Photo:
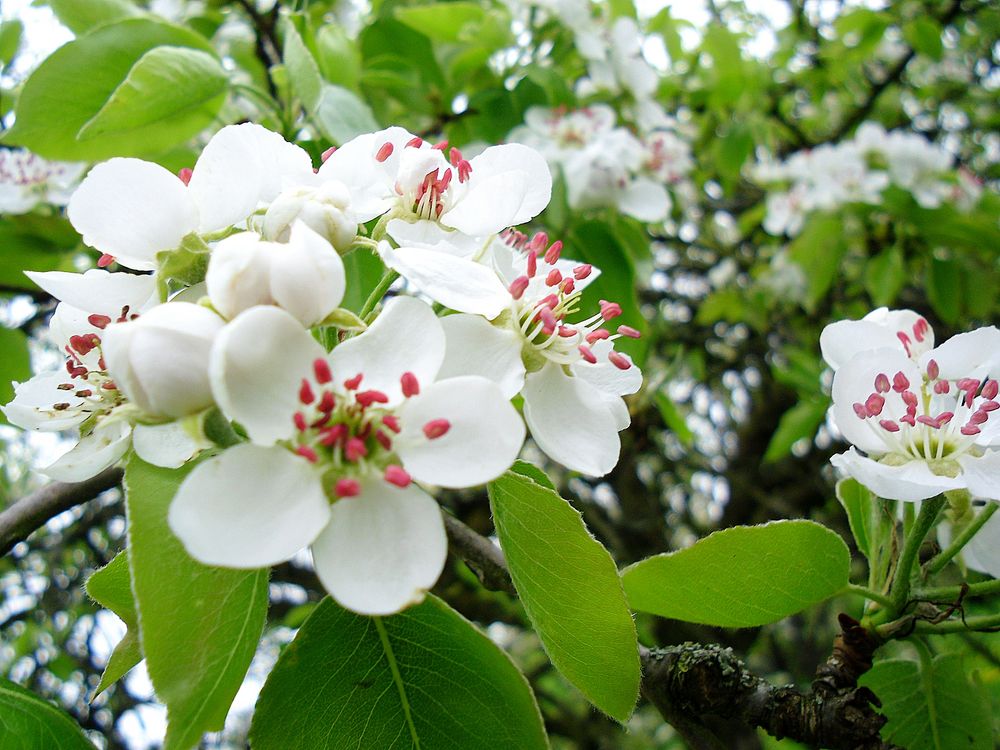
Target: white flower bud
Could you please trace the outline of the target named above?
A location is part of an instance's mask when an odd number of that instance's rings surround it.
[[[343,262],[331,244],[300,220],[292,225],[288,242],[282,243],[263,240],[256,233],[248,232],[231,236],[219,242],[213,250],[206,277],[208,294],[215,309],[227,319],[232,319],[244,310],[257,305],[275,305],[286,310],[306,327],[316,325],[337,308],[343,298],[346,282]]]
[[[350,192],[344,184],[335,180],[330,180],[315,188],[297,187],[284,191],[273,201],[267,210],[263,222],[263,234],[266,239],[285,242],[289,239],[292,224],[297,220],[301,221],[327,240],[340,252],[348,250],[357,233],[358,223],[349,210]]]
[[[170,302],[153,308],[132,321],[109,326],[102,337],[103,354],[108,371],[119,389],[142,410],[150,414],[180,418],[209,407],[213,402],[208,372],[212,342],[225,323],[208,308],[185,302]]]

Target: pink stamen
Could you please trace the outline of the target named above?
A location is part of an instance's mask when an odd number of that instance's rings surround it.
[[[589,344],[594,344],[596,341],[610,338],[610,334],[607,330],[598,328],[587,334],[586,339]]]
[[[984,398],[992,400],[1000,393],[1000,384],[995,380],[987,380],[984,385],[980,395]]]
[[[335,494],[339,497],[354,497],[360,494],[360,485],[357,480],[350,478],[342,478],[336,482],[334,490]]]
[[[367,456],[368,452],[367,448],[362,440],[356,437],[351,437],[345,442],[344,453],[348,461],[355,462],[361,458]]]
[[[100,256],[97,262],[98,268],[105,268],[109,266],[115,262],[115,258],[109,254],[105,253]]]
[[[902,417],[900,417],[899,421],[909,425],[910,426],[915,426],[916,421],[913,414],[908,413]]]
[[[893,389],[897,392],[904,392],[910,385],[909,381],[901,371],[895,374],[893,378]]]
[[[939,365],[935,360],[931,359],[927,365],[927,373],[928,377],[932,380],[936,380],[939,375]]]
[[[178,178],[182,181],[184,185],[188,186],[193,175],[193,170],[190,168],[184,167],[186,168],[181,168],[178,172]]]
[[[567,295],[572,294],[575,289],[575,283],[573,277],[565,277],[560,285],[560,289],[562,293]]]
[[[886,374],[881,373],[875,377],[874,385],[877,393],[885,393],[889,391],[890,387],[890,383]]]
[[[609,361],[616,367],[621,370],[627,370],[633,365],[623,354],[613,351],[608,354]]]
[[[978,434],[981,432],[980,428],[972,424],[967,424],[960,429],[961,434],[967,436],[973,436]]]
[[[991,401],[986,401],[980,404],[980,410],[987,412],[991,412],[999,408],[1000,408],[1000,404],[996,401],[990,400]]]
[[[904,347],[907,356],[910,356],[911,352],[911,342],[909,337],[903,332],[901,331],[896,334],[898,338]]]
[[[944,380],[939,380],[934,383],[933,389],[936,394],[947,394],[950,389],[950,385],[948,381]]]
[[[370,407],[373,403],[387,403],[389,399],[385,393],[377,390],[365,390],[367,391],[358,392],[355,396],[355,400],[364,408]]]
[[[376,430],[375,434],[375,438],[378,443],[387,451],[391,450],[392,444],[391,439],[386,433],[381,430]]]
[[[972,414],[969,419],[969,423],[978,425],[987,422],[989,418],[989,414],[986,411],[978,410]]]
[[[97,314],[88,315],[88,322],[95,327],[102,330],[106,328],[112,321],[112,320],[109,316]]]
[[[551,335],[555,330],[558,323],[550,307],[542,307],[539,313],[539,317],[542,323],[542,332],[546,335]]]
[[[386,415],[382,417],[382,423],[392,431],[396,433],[399,433],[401,429],[398,418],[393,415]]]
[[[537,255],[543,251],[548,243],[548,235],[544,232],[538,232],[532,237],[527,250],[536,254]]]
[[[307,379],[302,379],[299,391],[299,399],[301,403],[307,405],[313,403],[315,400],[315,394],[310,384]]]
[[[359,387],[363,377],[363,373],[358,373],[357,375],[344,381],[344,386],[346,390],[355,390]]]
[[[331,391],[324,391],[321,397],[317,408],[322,412],[327,414],[333,410],[336,404],[335,396]]]
[[[929,325],[925,319],[921,318],[914,324],[912,329],[917,342],[922,342],[929,327]]]
[[[439,143],[432,146],[433,149],[438,150],[443,152],[448,149],[449,144],[447,140],[444,140]]]
[[[297,447],[295,452],[300,456],[304,458],[311,463],[316,463],[318,460],[318,455],[314,449],[305,445],[301,445]]]
[[[328,362],[322,358],[317,358],[313,363],[313,370],[317,382],[321,385],[331,382],[332,378],[332,374]]]
[[[622,310],[619,304],[613,302],[609,302],[605,300],[600,300],[601,315],[604,320],[608,321],[622,314]]]
[[[336,146],[332,146],[327,149],[321,154],[321,162],[324,163],[336,152],[337,148]]]
[[[537,271],[537,255],[530,251],[527,255],[527,274],[528,278],[533,278]]]
[[[376,161],[383,163],[392,155],[394,148],[392,142],[386,142],[380,147],[375,156]]]
[[[881,414],[885,401],[884,397],[878,394],[871,394],[868,398],[865,403],[866,408],[870,416],[877,416]]]
[[[640,331],[631,327],[624,325],[618,326],[617,332],[621,335],[626,337],[633,338],[637,339],[641,337]]]
[[[853,405],[853,409],[856,415],[861,419],[867,419],[869,415],[865,405],[855,402]]]
[[[592,265],[588,264],[582,264],[574,268],[573,271],[574,278],[579,281],[588,278],[592,271]]]
[[[562,276],[561,272],[557,269],[552,269],[546,277],[546,285],[551,287],[559,284],[562,280]]]
[[[569,326],[561,325],[557,331],[558,335],[563,338],[570,338],[577,335],[577,330]]]
[[[428,439],[435,439],[445,435],[450,429],[451,425],[448,419],[439,418],[427,422],[422,428],[425,435]]]
[[[911,391],[905,390],[900,394],[902,399],[909,409],[910,408],[915,409],[917,405],[918,401],[916,395]]]
[[[597,359],[590,347],[582,343],[578,348],[579,352],[585,361],[592,364],[597,364]]]
[[[293,421],[296,428],[299,432],[304,432],[308,426],[306,418],[302,412],[296,412],[293,416]]]
[[[348,431],[346,425],[340,423],[320,432],[320,443],[327,447],[331,447],[342,440],[346,436]]]
[[[925,415],[921,415],[916,417],[916,421],[921,424],[923,424],[936,429],[940,427],[935,419],[931,417]]]
[[[419,137],[415,137],[408,141],[405,145],[405,147],[420,148],[423,144],[423,140]]]
[[[559,258],[563,247],[562,240],[558,240],[552,244],[545,253],[545,261],[550,265],[554,265]]]
[[[529,285],[530,281],[528,276],[519,276],[512,281],[509,288],[512,298],[516,300],[521,298]]]
[[[390,465],[386,467],[383,475],[386,482],[401,488],[405,488],[409,486],[412,481],[411,477],[401,466],[395,465]]]
[[[400,378],[402,394],[407,398],[418,395],[420,392],[420,388],[419,383],[415,375],[411,372],[407,371]]]
[[[883,419],[879,423],[882,428],[890,432],[894,433],[899,431],[900,429],[899,425],[895,422],[891,420]]]

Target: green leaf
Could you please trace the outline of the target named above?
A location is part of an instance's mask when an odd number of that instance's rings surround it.
[[[894,504],[890,501],[883,501],[878,498],[865,487],[852,478],[846,478],[839,481],[836,486],[836,495],[847,515],[851,531],[858,549],[868,559],[870,571],[870,585],[877,586],[883,582],[894,553],[895,516],[892,510]]]
[[[227,74],[213,55],[187,47],[159,46],[145,53],[134,65],[127,76],[97,113],[78,131],[77,140],[86,141],[102,136],[121,135],[153,128],[164,131],[168,136],[165,147],[184,139],[173,136],[174,131],[192,135],[210,124],[222,105],[228,82]]]
[[[16,19],[8,19],[0,22],[0,66],[6,66],[13,60],[19,50],[23,32],[23,23]]]
[[[368,296],[382,278],[386,269],[379,256],[375,253],[366,249],[356,248],[343,256],[346,279],[346,289],[344,298],[341,303],[342,307],[356,313],[360,312]]]
[[[6,404],[13,398],[14,392],[12,381],[22,382],[28,380],[31,376],[30,358],[27,343],[27,338],[20,330],[10,329],[0,326],[0,404]],[[7,424],[5,416],[0,411],[0,424]]]
[[[823,299],[837,277],[841,259],[846,251],[842,222],[838,215],[820,214],[809,218],[802,233],[789,245],[789,259],[800,265],[805,272],[808,280],[807,299],[807,310],[814,310],[819,303]]]
[[[70,716],[54,705],[13,682],[0,677],[0,746],[18,750],[94,750],[94,746],[85,736],[80,728]]]
[[[713,533],[685,549],[648,558],[625,569],[623,579],[630,605],[635,609],[674,619],[722,627],[751,627],[774,622],[824,600],[842,590],[849,581],[850,556],[846,545],[836,533],[816,523],[805,520],[774,521],[765,525],[734,527]]]
[[[906,271],[904,258],[901,249],[897,246],[891,246],[877,255],[869,259],[864,276],[864,284],[875,306],[887,306],[893,303],[901,290],[906,280]]]
[[[378,130],[379,126],[367,104],[351,91],[342,87],[324,83],[314,115],[318,126],[324,135],[334,143],[340,145],[360,134]]]
[[[361,59],[360,52],[355,44],[339,26],[328,24],[320,28],[316,34],[315,41],[316,58],[323,78],[332,83],[351,89],[357,88],[361,72]]]
[[[524,476],[532,480],[541,486],[552,491],[556,491],[555,485],[542,469],[528,462],[517,459],[511,467],[511,471]]]
[[[989,703],[977,684],[970,682],[960,654],[943,654],[920,663],[904,659],[892,659],[879,662],[858,681],[871,690],[882,700],[882,711],[889,720],[880,733],[883,740],[910,750],[993,750],[992,720]]]
[[[82,141],[76,136],[105,105],[129,74],[136,62],[152,49],[162,45],[191,48],[211,53],[211,48],[204,38],[184,28],[145,18],[131,18],[100,27],[60,48],[42,62],[25,83],[18,99],[15,125],[2,136],[5,143],[24,146],[47,158],[54,159],[96,161],[114,156],[147,156],[163,151],[195,134],[206,124],[201,108],[195,116],[153,123],[122,133],[109,133]]]
[[[483,8],[477,3],[457,1],[402,7],[395,9],[395,16],[398,20],[435,41],[448,42],[455,42],[459,40],[462,30],[468,25],[482,21],[485,13]]]
[[[829,400],[802,400],[783,414],[775,431],[770,440],[763,458],[764,462],[774,462],[789,455],[794,444],[800,440],[814,437],[818,428],[824,421],[829,405]]]
[[[690,447],[694,441],[694,434],[687,425],[684,418],[668,395],[664,390],[660,390],[654,395],[654,400],[664,422],[683,445]]]
[[[294,24],[286,17],[283,26],[284,40],[283,59],[292,88],[308,111],[312,111],[317,107],[322,91],[323,82],[321,78],[318,65],[307,48]]]
[[[157,468],[133,456],[127,464],[125,477],[130,567],[134,593],[140,617],[140,636],[149,674],[158,698],[168,707],[168,723],[165,750],[195,746],[205,732],[221,730],[233,699],[243,680],[263,630],[268,600],[268,572],[264,570],[231,570],[204,566],[190,558],[167,524],[168,508],[179,485],[192,467],[175,470]]]
[[[86,591],[91,598],[103,607],[112,611],[125,623],[127,630],[125,635],[112,652],[95,693],[95,697],[116,681],[120,679],[143,659],[139,637],[138,616],[133,597],[127,551],[122,551],[107,565],[94,573],[86,582]]]
[[[138,15],[139,11],[134,5],[126,0],[51,0],[46,1],[60,22],[71,30],[75,35],[79,36],[95,27]]]
[[[947,323],[956,324],[961,316],[962,308],[962,291],[961,267],[956,260],[935,258],[931,259],[927,269],[926,285],[928,298],[934,311]]]
[[[905,40],[918,52],[932,58],[936,61],[940,61],[943,54],[942,28],[934,19],[924,15],[920,15],[903,25],[903,35]]]
[[[155,255],[159,269],[157,275],[157,285],[161,300],[166,301],[172,280],[189,287],[204,281],[207,271],[211,248],[198,234],[192,233],[185,236],[178,247],[174,249],[160,251]]]
[[[317,606],[279,658],[260,695],[250,731],[250,743],[254,750],[316,750],[352,747],[385,750],[540,750],[548,747],[538,709],[528,684],[506,654],[467,620],[432,595],[421,604],[389,618],[367,617],[344,610],[328,597]]]
[[[498,537],[521,601],[554,666],[596,706],[622,723],[631,715],[637,699],[640,675],[636,631],[614,562],[607,550],[589,533],[579,513],[557,493],[520,474],[508,472],[487,486]]]

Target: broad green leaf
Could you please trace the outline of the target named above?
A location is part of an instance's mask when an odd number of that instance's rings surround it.
[[[994,749],[992,720],[989,702],[975,683],[970,680],[963,666],[963,660],[960,654],[943,654],[922,663],[905,659],[892,659],[879,662],[858,681],[870,689],[882,700],[882,711],[889,720],[880,733],[883,740],[910,750],[990,750]]]
[[[339,750],[346,747],[386,750],[541,750],[548,747],[539,712],[528,684],[506,654],[474,626],[440,600],[430,595],[423,603],[391,617],[366,617],[347,611],[327,597],[315,608],[273,668],[258,699],[249,737],[253,750]]]
[[[176,470],[154,467],[133,456],[126,467],[125,484],[128,519],[129,558],[133,589],[140,618],[140,637],[151,680],[158,697],[169,709],[165,750],[188,748],[197,744],[204,732],[220,730],[256,649],[264,625],[268,599],[268,572],[264,570],[235,570],[207,567],[191,559],[167,525],[167,512],[177,488],[192,467]]]
[[[31,376],[31,368],[26,336],[19,330],[6,328],[0,325],[0,404],[7,404],[13,397],[14,392],[12,381],[22,382],[28,380]],[[0,411],[0,424],[7,424],[5,416]]]
[[[209,125],[222,105],[228,82],[227,74],[213,55],[187,47],[159,46],[145,53],[136,63],[99,111],[79,131],[77,140],[86,141],[103,136],[117,136],[153,129],[164,134],[161,142],[167,147]],[[186,134],[179,138],[174,133]]]
[[[315,109],[319,103],[323,84],[317,64],[303,41],[301,36],[295,26],[287,17],[282,25],[284,37],[283,59],[292,88],[307,110],[311,111]]]
[[[802,233],[789,245],[789,259],[800,265],[805,272],[808,280],[807,299],[806,309],[813,311],[826,294],[837,277],[841,259],[846,250],[841,219],[837,215],[819,214],[809,218]]]
[[[467,25],[477,23],[484,18],[484,8],[477,3],[457,1],[400,7],[395,10],[395,15],[398,20],[425,35],[432,40],[444,42],[455,42],[459,40],[462,31]]]
[[[60,22],[78,36],[83,34],[95,27],[138,15],[139,11],[135,5],[127,0],[47,0],[46,4],[50,6]]]
[[[687,425],[683,416],[665,391],[660,389],[654,396],[655,403],[666,425],[682,444],[689,447],[693,444],[694,434]]]
[[[344,299],[341,303],[342,307],[356,313],[360,312],[368,296],[384,275],[386,268],[377,254],[366,249],[357,248],[344,255],[342,259],[344,263],[347,282]]]
[[[542,469],[528,462],[517,459],[511,467],[511,471],[524,476],[532,480],[541,486],[552,491],[556,491],[555,485]]]
[[[615,565],[608,551],[589,533],[579,513],[557,493],[520,474],[508,472],[487,486],[498,537],[521,601],[554,666],[596,706],[622,723],[631,715],[637,699],[640,674],[636,631]]]
[[[16,750],[93,750],[94,746],[85,736],[80,728],[69,715],[49,702],[16,684],[0,677],[0,747]]]
[[[934,257],[929,262],[926,279],[927,295],[933,309],[945,322],[954,324],[959,320],[962,310],[962,288],[961,267],[957,260],[949,259],[941,259]]]
[[[814,437],[817,430],[824,420],[829,406],[829,400],[802,400],[783,414],[776,429],[769,442],[763,458],[764,462],[774,462],[789,455],[794,444],[800,440]]]
[[[919,15],[909,22],[903,25],[903,35],[906,41],[918,52],[939,61],[943,53],[942,28],[934,19],[924,15]]]
[[[67,220],[36,214],[0,217],[0,287],[15,294],[18,290],[37,291],[37,287],[23,272],[27,270],[47,271],[52,270],[76,270],[71,267],[71,256],[79,243],[79,237]]]
[[[0,66],[6,66],[11,62],[16,55],[19,49],[23,33],[23,23],[16,19],[8,19],[0,22]]]
[[[674,619],[722,627],[751,627],[774,622],[824,600],[842,590],[849,582],[850,556],[846,545],[836,533],[812,521],[790,520],[755,526],[734,527],[713,533],[685,549],[648,558],[623,570],[623,581],[630,605],[635,609]]]
[[[379,126],[367,104],[351,91],[342,87],[324,83],[314,115],[316,123],[324,135],[337,145],[342,144],[360,134],[378,130]]]
[[[357,88],[361,72],[361,55],[355,43],[340,27],[333,24],[326,24],[318,30],[315,37],[315,56],[323,78],[330,82],[353,90]]]
[[[185,122],[183,128],[172,122],[155,123],[123,133],[110,133],[81,142],[76,135],[101,109],[130,73],[135,63],[150,50],[162,45],[186,47],[207,52],[213,51],[205,39],[189,30],[163,22],[144,18],[131,18],[100,27],[64,45],[43,61],[25,83],[18,99],[15,125],[2,136],[5,143],[24,146],[47,158],[55,159],[96,161],[113,156],[147,156],[163,151],[195,134],[206,123],[199,117]]]
[[[86,591],[91,598],[103,607],[112,611],[125,623],[127,630],[125,635],[112,652],[95,693],[95,697],[123,676],[143,659],[139,637],[138,615],[132,591],[127,551],[122,551],[107,565],[94,573],[86,582]]]
[[[865,287],[876,306],[884,306],[891,305],[895,300],[906,280],[906,273],[905,262],[901,249],[897,246],[892,246],[869,259],[864,276]]]

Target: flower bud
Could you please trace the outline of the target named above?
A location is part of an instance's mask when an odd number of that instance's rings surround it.
[[[343,298],[346,282],[344,267],[340,257],[331,244],[300,220],[292,226],[288,242],[282,243],[263,240],[256,233],[248,232],[230,236],[219,242],[213,250],[206,277],[208,294],[215,309],[227,319],[232,319],[242,311],[257,305],[274,305],[283,308],[307,327],[318,324],[338,307]]]
[[[304,223],[321,236],[328,240],[338,252],[345,252],[351,245],[358,229],[358,224],[349,210],[350,194],[346,186],[339,181],[330,180],[315,188],[299,187],[284,191],[273,201],[267,210],[263,222],[263,235],[268,240],[285,242],[289,239],[293,223],[297,220]]]
[[[134,320],[109,326],[102,337],[103,353],[108,371],[119,389],[142,410],[150,414],[178,418],[195,413],[212,405],[213,401],[208,372],[211,346],[224,321],[207,308],[186,302],[171,302],[152,308]]]

